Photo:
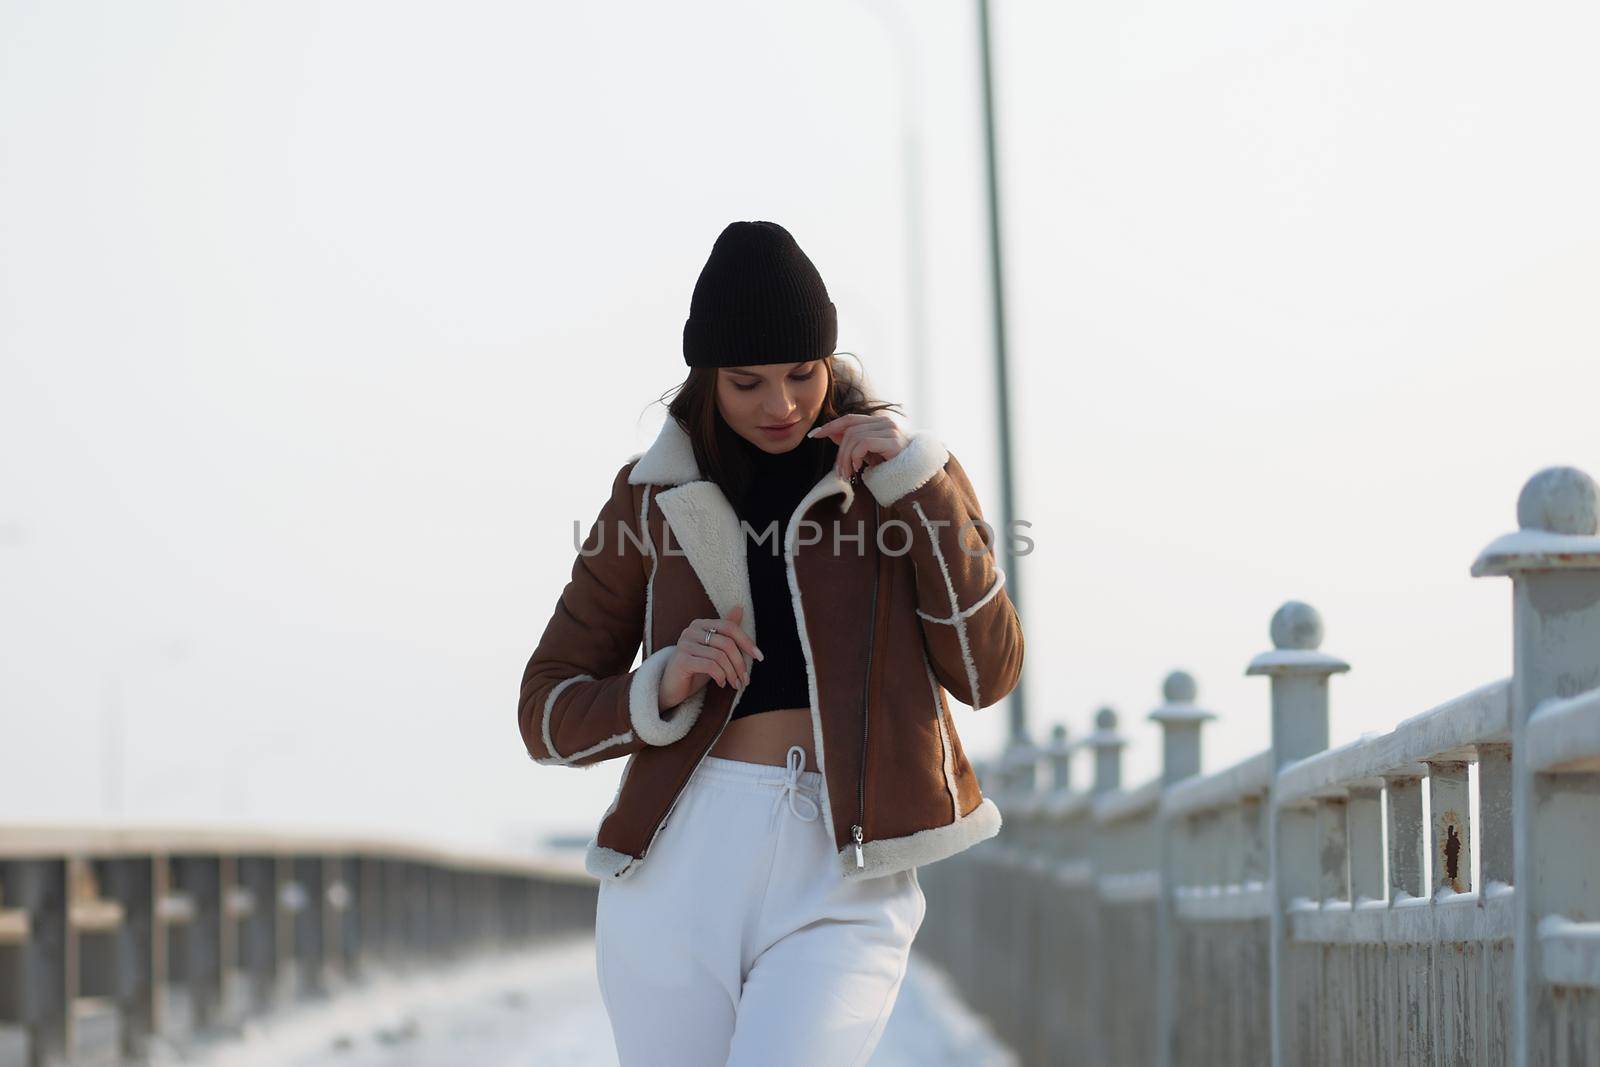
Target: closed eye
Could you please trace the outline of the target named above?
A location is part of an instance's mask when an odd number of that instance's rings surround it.
[[[790,380],[802,382],[807,381],[814,377],[817,371],[814,369],[802,375],[790,375]],[[758,382],[746,385],[734,383],[734,388],[740,391],[750,391],[755,389],[761,384]]]

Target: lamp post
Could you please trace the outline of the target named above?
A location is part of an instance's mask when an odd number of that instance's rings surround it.
[[[931,409],[931,389],[927,359],[928,337],[926,299],[922,141],[923,116],[921,72],[910,23],[899,3],[868,0],[866,6],[884,20],[894,45],[900,72],[901,159],[904,188],[905,263],[910,372],[912,391],[912,409],[918,422],[926,423]]]
[[[1010,540],[1015,512],[1006,338],[1006,322],[1002,262],[1002,249],[996,150],[996,126],[994,112],[989,7],[987,0],[978,0],[990,247],[991,286],[994,330],[998,440],[1001,475],[1001,523],[1000,552],[1007,575],[1007,592],[1020,614],[1022,606],[1021,585]],[[1024,678],[1010,696],[1010,745],[1022,745],[1028,742]]]

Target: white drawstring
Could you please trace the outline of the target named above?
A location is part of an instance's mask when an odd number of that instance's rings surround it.
[[[787,775],[783,780],[770,779],[766,780],[778,786],[779,792],[775,798],[771,814],[773,820],[777,816],[778,806],[787,797],[791,812],[797,817],[807,821],[814,821],[820,816],[820,808],[813,798],[800,788],[800,775],[804,767],[805,749],[800,745],[792,745],[787,752]],[[805,814],[795,806],[797,800],[810,807],[810,814]]]

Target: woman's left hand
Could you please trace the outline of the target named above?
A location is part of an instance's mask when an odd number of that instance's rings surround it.
[[[853,478],[856,472],[862,468],[892,459],[909,444],[910,439],[896,423],[885,415],[849,414],[836,418],[809,431],[807,437],[823,436],[834,440],[839,447],[834,468],[841,478]]]

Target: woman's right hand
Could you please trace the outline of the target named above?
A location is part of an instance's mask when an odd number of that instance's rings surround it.
[[[695,619],[684,628],[664,671],[659,689],[659,709],[664,710],[677,705],[714,679],[722,686],[734,685],[741,688],[749,683],[742,654],[747,653],[759,661],[765,657],[739,624],[743,614],[743,605],[735,605],[725,618]]]

